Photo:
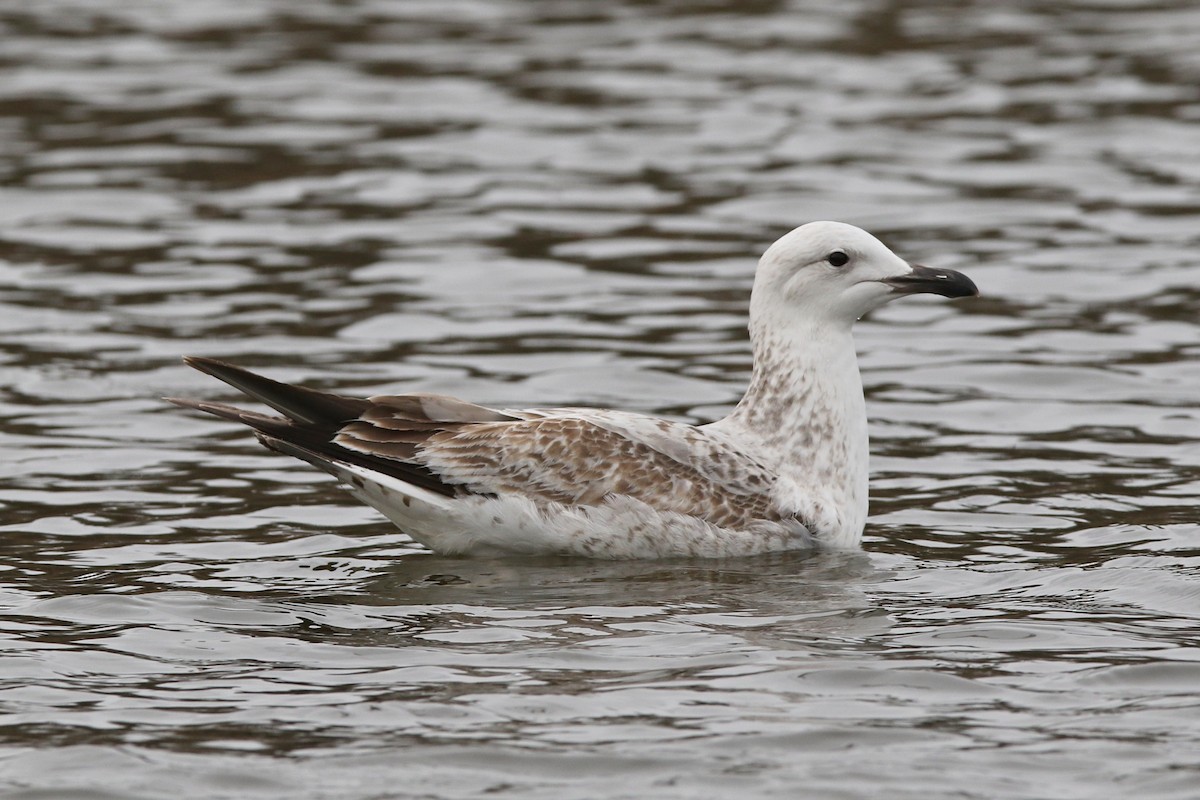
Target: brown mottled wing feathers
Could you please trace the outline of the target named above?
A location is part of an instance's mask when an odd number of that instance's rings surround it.
[[[403,426],[381,406],[341,429],[336,440],[342,446],[384,457],[410,460],[427,468],[441,480],[474,493],[492,494],[515,493],[542,500],[593,506],[609,495],[627,495],[641,500],[658,509],[696,515],[720,525],[734,525],[772,517],[767,492],[754,489],[767,484],[765,478],[749,486],[715,477],[729,464],[713,463],[709,469],[672,457],[624,433],[613,431],[585,418],[568,416],[488,422],[427,424],[415,420]],[[385,416],[387,427],[375,422]],[[726,458],[736,460],[736,454],[726,453]]]

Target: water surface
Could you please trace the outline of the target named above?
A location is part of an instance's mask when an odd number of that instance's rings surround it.
[[[0,3],[0,636],[0,789],[9,798],[612,798],[791,797],[997,798],[1196,797],[1200,780],[1200,444],[1200,256],[1200,10],[1188,2],[592,2],[76,2]],[[749,377],[744,310],[757,253],[793,225],[824,217],[866,226],[912,260],[968,271],[985,294],[975,303],[918,298],[878,311],[857,330],[872,425],[873,507],[863,552],[704,562],[467,561],[432,556],[312,469],[261,450],[244,431],[161,404],[160,394],[229,398],[223,387],[179,364],[183,353],[230,359],[285,379],[352,393],[451,392],[485,403],[610,405],[701,421],[724,414]]]

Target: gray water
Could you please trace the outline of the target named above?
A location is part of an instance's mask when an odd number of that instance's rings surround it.
[[[0,6],[0,779],[4,798],[71,800],[233,798],[1000,798],[1200,798],[1200,336],[1200,6],[1190,2],[924,0],[916,2],[455,1],[5,0]],[[857,328],[872,427],[872,513],[862,553],[705,562],[470,561],[433,557],[306,465],[266,453],[242,430],[161,404],[160,394],[230,398],[223,386],[180,365],[180,354],[210,355],[344,393],[446,392],[493,404],[598,404],[708,421],[735,403],[749,372],[744,313],[756,255],[786,229],[822,217],[864,225],[912,260],[969,272],[985,296],[967,303],[920,297],[884,308]]]

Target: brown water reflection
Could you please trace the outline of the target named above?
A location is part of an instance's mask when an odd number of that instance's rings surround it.
[[[1200,209],[1200,10],[1185,2],[652,3],[648,2],[72,2],[0,3],[0,527],[3,531],[0,780],[11,797],[478,797],[773,797],[1194,797],[1196,783],[1200,495],[1197,214]],[[736,399],[748,374],[743,314],[755,255],[782,231],[815,217],[860,223],[923,262],[970,270],[986,296],[973,303],[889,306],[858,330],[873,426],[874,505],[865,553],[711,563],[470,562],[431,557],[315,473],[264,452],[236,430],[162,406],[160,394],[211,395],[212,385],[178,364],[181,353],[230,358],[286,379],[354,392],[446,391],[493,403],[597,403],[707,420]]]

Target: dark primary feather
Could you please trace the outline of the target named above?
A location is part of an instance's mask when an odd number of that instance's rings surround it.
[[[370,407],[370,401],[321,392],[272,380],[233,365],[210,358],[188,356],[183,358],[185,364],[219,379],[257,400],[275,409],[296,422],[314,424],[345,422],[356,418]]]
[[[349,450],[334,443],[334,438],[345,425],[368,411],[372,405],[372,401],[317,391],[274,381],[239,367],[209,358],[185,357],[185,364],[218,378],[287,416],[279,417],[249,411],[225,404],[179,398],[163,398],[176,405],[198,410],[248,426],[256,431],[261,442],[269,448],[323,466],[314,456],[365,467],[447,496],[454,496],[458,490],[439,479],[432,471],[417,463]]]

